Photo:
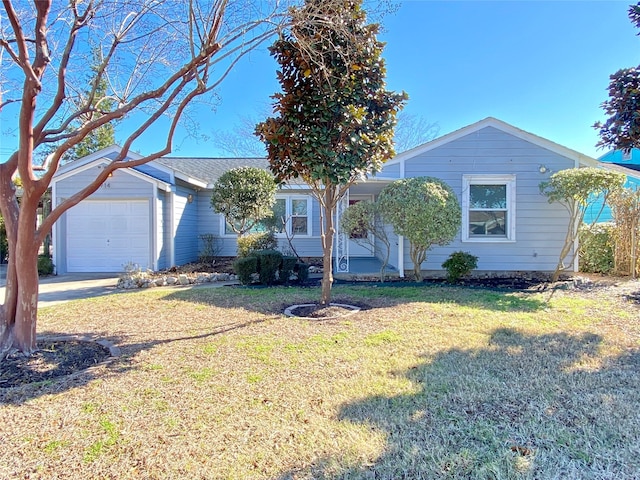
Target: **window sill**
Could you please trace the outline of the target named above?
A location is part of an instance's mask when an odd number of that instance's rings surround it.
[[[492,238],[486,237],[488,238],[473,238],[461,239],[462,243],[516,243],[516,239],[502,238]]]
[[[320,238],[317,236],[315,236],[307,234],[300,234],[298,233],[294,235],[293,234],[292,239],[301,238]],[[226,233],[221,236],[224,238],[236,238],[239,236],[238,235],[234,233],[230,234]],[[286,239],[288,235],[282,234],[275,234],[275,238],[280,239]]]

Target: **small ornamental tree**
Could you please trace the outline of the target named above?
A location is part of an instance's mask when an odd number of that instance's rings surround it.
[[[239,167],[225,172],[214,185],[211,200],[211,205],[215,212],[222,214],[230,227],[239,236],[243,236],[253,228],[261,220],[271,216],[277,187],[272,175],[267,171],[254,167]]]
[[[416,281],[422,281],[421,265],[426,259],[428,250],[435,245],[445,245],[451,242],[461,227],[461,209],[455,193],[444,181],[431,177],[416,177],[395,181],[384,188],[379,196],[378,201],[382,215],[393,227],[396,234],[406,237],[410,242],[410,257],[414,266],[414,277]]]
[[[333,279],[332,258],[335,228],[334,217],[337,204],[354,181],[381,169],[383,163],[394,155],[393,138],[396,114],[406,100],[406,95],[385,90],[385,65],[382,56],[383,44],[377,40],[378,24],[366,24],[366,16],[361,7],[362,0],[346,0],[333,5],[323,0],[306,0],[302,7],[291,9],[293,28],[284,34],[269,50],[281,66],[277,76],[283,91],[274,95],[276,115],[257,125],[256,133],[266,145],[271,169],[279,183],[300,177],[307,183],[321,207],[320,219],[323,254],[323,272],[321,304],[329,304]],[[320,17],[323,21],[303,21]]]
[[[385,282],[385,271],[389,261],[390,249],[390,240],[382,218],[379,212],[379,207],[378,203],[369,201],[361,201],[349,206],[343,213],[340,219],[340,227],[353,241],[370,249],[372,253],[375,253],[376,245],[383,247],[380,274],[380,281]]]
[[[552,281],[557,281],[562,271],[567,268],[565,261],[571,252],[579,233],[579,226],[582,224],[586,210],[597,201],[602,201],[602,209],[613,193],[622,189],[626,177],[620,173],[591,167],[589,168],[577,168],[562,170],[553,174],[548,181],[542,182],[539,187],[542,194],[547,196],[549,203],[557,202],[563,205],[569,212],[569,222],[564,244],[561,249],[558,264],[552,276]],[[573,263],[577,250],[575,249],[569,265]]]

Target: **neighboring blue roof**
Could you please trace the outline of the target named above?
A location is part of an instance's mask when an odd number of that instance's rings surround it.
[[[598,160],[602,162],[608,163],[612,163],[618,165],[629,168],[633,165],[640,165],[640,149],[634,148],[630,150],[632,151],[626,153],[621,150],[612,150],[602,155]]]

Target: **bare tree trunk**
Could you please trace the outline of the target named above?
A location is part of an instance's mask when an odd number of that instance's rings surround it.
[[[321,290],[321,299],[320,303],[323,305],[329,305],[331,298],[331,292],[333,280],[333,267],[332,263],[333,249],[333,243],[335,231],[333,213],[335,210],[336,199],[335,198],[335,187],[327,187],[324,191],[324,200],[321,208],[324,219],[321,218],[321,227],[323,230],[321,233],[323,252],[323,276]]]
[[[421,264],[425,261],[426,257],[426,251],[423,247],[419,247],[411,244],[410,249],[410,256],[414,265],[414,277],[415,281],[419,282],[423,282],[423,277],[421,271]]]
[[[578,227],[579,213],[574,205],[573,210],[570,210],[570,223],[565,240],[564,244],[561,250],[558,263],[555,270],[552,275],[551,282],[557,282],[560,276],[561,272],[565,270],[566,268],[564,261],[571,251],[578,233]],[[574,250],[574,258],[576,253]]]
[[[31,354],[37,349],[36,340],[37,310],[38,296],[38,278],[37,263],[38,245],[35,234],[36,210],[32,204],[38,201],[37,195],[24,195],[22,202],[22,209],[18,222],[7,223],[7,235],[9,243],[9,256],[5,292],[5,300],[0,313],[0,359],[13,350],[17,350],[27,355]]]

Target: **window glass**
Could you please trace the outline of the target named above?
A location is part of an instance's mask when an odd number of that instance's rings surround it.
[[[292,217],[291,221],[292,227],[292,233],[297,234],[301,234],[306,235],[308,230],[307,229],[307,217]]]
[[[305,198],[304,200],[298,199],[293,199],[292,202],[292,215],[298,216],[298,215],[302,216],[306,216],[307,214],[307,201]]]
[[[507,186],[503,184],[504,185],[470,185],[470,209],[506,209],[507,201]]]
[[[291,220],[291,232],[294,234],[301,234],[305,235],[308,233],[307,210],[307,205],[308,203],[306,199],[292,199],[291,204],[292,217]]]
[[[500,211],[469,211],[469,232],[470,236],[479,236],[494,235],[505,236],[507,231],[507,219],[506,210]]]
[[[284,233],[285,224],[287,215],[286,210],[286,199],[282,198],[278,198],[273,207],[273,216],[272,220],[274,225],[275,233]]]

